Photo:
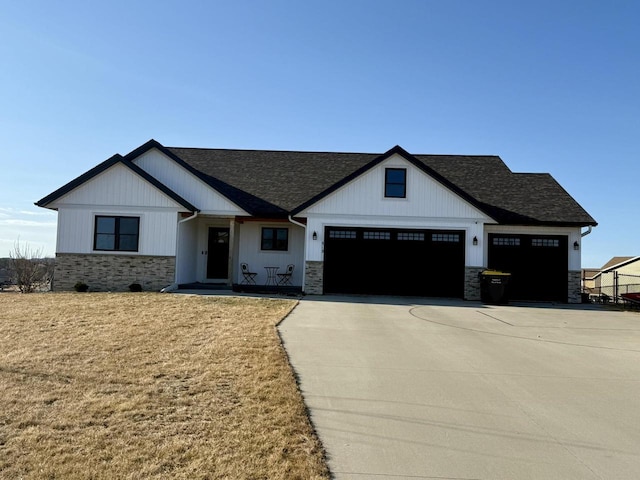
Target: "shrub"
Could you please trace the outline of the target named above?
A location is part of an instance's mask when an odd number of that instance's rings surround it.
[[[54,262],[50,259],[46,259],[42,258],[43,249],[32,250],[29,244],[21,245],[19,240],[14,244],[14,248],[10,253],[10,270],[14,281],[21,293],[30,293],[43,288],[48,285],[53,275]]]
[[[78,292],[87,292],[89,288],[90,287],[86,284],[82,282],[77,282],[74,286],[74,290]]]
[[[142,292],[142,288],[141,284],[137,283],[131,283],[128,288],[132,292]]]

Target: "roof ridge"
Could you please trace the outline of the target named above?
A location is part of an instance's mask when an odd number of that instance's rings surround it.
[[[343,155],[368,155],[379,156],[385,154],[378,152],[344,151],[312,150],[297,150],[275,149],[261,149],[239,148],[222,148],[198,147],[166,146],[167,149],[193,150],[214,151],[245,152],[292,153],[328,154]],[[411,154],[416,157],[458,157],[481,158],[501,158],[496,154],[464,154],[442,153],[421,153],[419,154]]]
[[[174,147],[164,147],[170,149],[193,150],[218,151],[241,152],[289,153],[304,153],[321,154],[366,155],[380,156],[383,153],[369,152],[346,152],[324,151],[302,150],[283,150],[275,149],[277,150],[265,149],[250,149],[218,148],[196,147]]]

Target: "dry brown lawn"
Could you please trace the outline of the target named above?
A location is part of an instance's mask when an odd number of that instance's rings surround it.
[[[144,479],[329,479],[320,444],[312,430],[291,369],[274,326],[294,307],[295,301],[137,293],[117,294],[29,294],[1,293],[0,298],[0,478],[22,479]]]

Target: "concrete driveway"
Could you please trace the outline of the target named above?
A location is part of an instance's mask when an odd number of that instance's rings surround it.
[[[472,302],[370,297],[307,297],[279,327],[317,431],[327,451],[330,468],[336,479],[631,479],[640,478],[640,314],[615,312],[595,307],[577,308],[547,305],[525,306],[488,306]]]

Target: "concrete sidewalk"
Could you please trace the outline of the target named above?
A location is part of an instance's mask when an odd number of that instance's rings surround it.
[[[331,470],[336,479],[581,479],[638,479],[640,470],[640,315],[592,308],[537,306],[490,306],[469,302],[369,297],[305,298],[279,328],[313,420],[328,455]]]

